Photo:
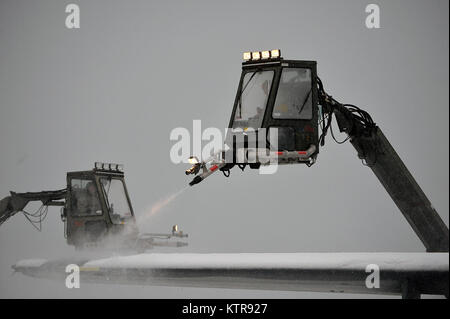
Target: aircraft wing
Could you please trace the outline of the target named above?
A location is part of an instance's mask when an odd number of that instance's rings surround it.
[[[44,260],[21,260],[12,267],[17,271],[30,276],[63,280],[69,274],[65,272],[67,264],[77,264],[80,268],[80,282],[111,283],[166,286],[273,290],[385,294],[401,294],[405,297],[420,297],[420,294],[449,295],[449,253],[224,253],[204,254],[182,253],[146,253],[136,255],[120,256],[98,259],[69,259],[52,261]],[[379,287],[367,288],[366,281],[373,284],[379,274]],[[379,269],[378,275],[374,273],[375,269]]]

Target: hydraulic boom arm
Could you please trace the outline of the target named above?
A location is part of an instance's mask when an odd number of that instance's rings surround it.
[[[374,124],[365,126],[349,109],[326,94],[322,88],[320,97],[323,110],[330,117],[332,112],[336,117],[340,131],[348,134],[351,143],[357,151],[359,157],[369,166],[393,200],[426,248],[427,252],[449,252],[449,230],[405,165],[379,127]],[[331,117],[328,122],[331,124]]]
[[[8,219],[18,212],[22,211],[29,202],[34,201],[41,201],[44,206],[63,206],[65,202],[64,200],[66,196],[66,189],[61,189],[63,190],[49,191],[35,192],[19,193],[11,192],[11,195],[6,197],[0,201],[0,226]]]

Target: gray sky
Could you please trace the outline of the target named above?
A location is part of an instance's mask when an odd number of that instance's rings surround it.
[[[192,119],[201,119],[203,127],[225,128],[228,123],[240,73],[242,51],[281,48],[284,58],[317,60],[319,74],[328,92],[340,101],[358,105],[369,112],[382,129],[446,223],[449,215],[449,123],[448,1],[377,1],[381,10],[381,29],[365,28],[365,1],[45,1],[1,1],[0,5],[0,197],[8,195],[9,190],[21,192],[64,188],[66,171],[91,169],[95,161],[118,162],[125,165],[127,183],[136,215],[154,202],[183,187],[189,180],[184,174],[185,165],[175,165],[170,160],[170,131],[177,126],[192,129]],[[168,231],[175,222],[190,235],[189,246],[181,252],[293,252],[424,251],[423,246],[371,171],[362,165],[350,144],[337,145],[329,138],[314,167],[299,166],[281,167],[276,175],[258,175],[257,171],[232,170],[229,180],[218,174],[186,192],[143,227],[142,231]],[[199,289],[87,285],[76,291],[65,289],[64,283],[44,281],[12,274],[10,266],[20,259],[39,257],[54,258],[75,253],[65,244],[58,208],[51,208],[42,233],[34,230],[19,213],[0,228],[0,297],[254,297],[294,297],[329,296],[305,293]],[[68,31],[65,26],[65,4],[78,3],[81,10],[81,29]]]

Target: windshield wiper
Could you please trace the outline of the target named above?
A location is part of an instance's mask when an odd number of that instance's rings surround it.
[[[312,89],[311,89],[306,96],[306,97],[298,113],[301,114],[306,104],[306,103],[309,99]]]

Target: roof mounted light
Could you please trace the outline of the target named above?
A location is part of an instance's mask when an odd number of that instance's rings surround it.
[[[96,162],[95,161],[94,168],[96,170],[102,171],[117,172],[122,172],[124,171],[124,167],[123,164],[108,163]]]
[[[278,49],[274,49],[276,50],[271,50],[271,58],[280,58],[281,56],[281,51]]]
[[[271,51],[262,51],[261,54],[261,58],[264,59],[269,59],[271,57],[270,52]]]
[[[258,51],[254,51],[256,52],[252,52],[252,60],[259,60],[261,57],[261,53]]]

